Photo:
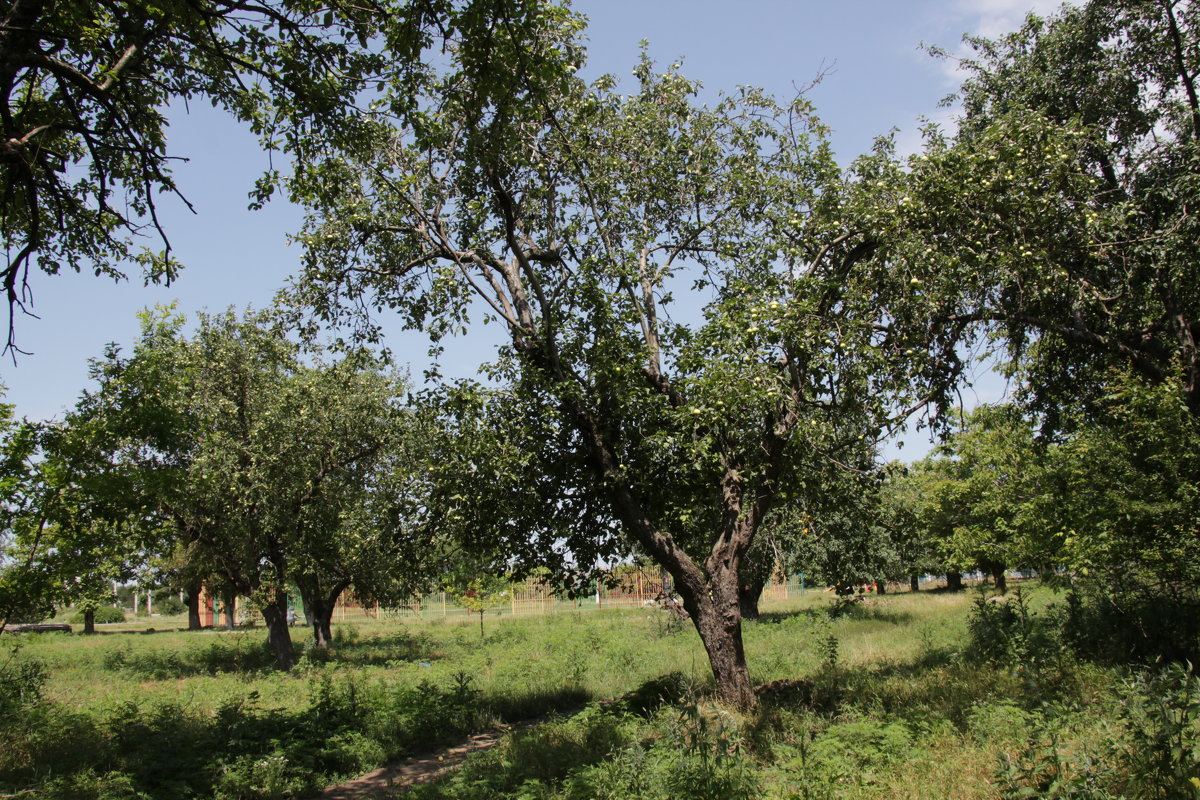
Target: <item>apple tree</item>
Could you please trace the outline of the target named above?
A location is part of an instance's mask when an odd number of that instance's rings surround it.
[[[383,310],[438,338],[480,323],[494,323],[496,351],[486,383],[446,387],[443,408],[461,432],[461,453],[440,465],[447,521],[459,523],[465,537],[507,551],[509,559],[553,564],[575,578],[602,557],[639,551],[667,569],[706,648],[721,698],[740,708],[754,703],[741,637],[738,572],[774,504],[805,490],[810,473],[841,461],[917,408],[936,408],[957,362],[951,338],[924,325],[924,301],[911,299],[919,281],[882,259],[857,216],[868,188],[838,168],[822,127],[803,98],[784,105],[749,88],[705,106],[676,65],[661,70],[645,57],[636,65],[634,90],[623,94],[612,76],[588,85],[574,74],[584,55],[568,24],[556,39],[522,40],[497,30],[498,46],[510,57],[510,93],[482,98],[453,71],[429,92],[421,124],[382,131],[374,149],[357,159],[330,159],[308,174],[307,196],[314,210],[305,233],[306,267],[296,292],[325,322],[358,323],[367,336]]]

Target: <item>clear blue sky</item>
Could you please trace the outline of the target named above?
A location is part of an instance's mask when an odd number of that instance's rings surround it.
[[[937,102],[957,86],[951,64],[934,60],[919,50],[921,41],[955,50],[965,31],[994,35],[1014,28],[1029,10],[1051,12],[1059,3],[1029,0],[849,0],[840,3],[782,0],[577,0],[575,8],[590,17],[588,77],[607,72],[627,76],[638,56],[640,40],[648,40],[652,56],[665,64],[683,58],[685,75],[702,80],[711,94],[741,85],[757,85],[780,97],[789,97],[825,69],[826,77],[809,95],[832,132],[839,157],[846,162],[869,147],[873,138],[895,127],[902,147],[915,147],[919,118],[950,119]],[[256,213],[246,210],[248,189],[268,164],[251,136],[222,114],[200,104],[189,110],[173,108],[169,144],[173,153],[190,159],[175,169],[179,184],[196,208],[195,216],[166,197],[164,215],[171,240],[186,270],[172,287],[145,287],[133,266],[130,281],[117,284],[88,275],[34,276],[36,319],[18,318],[18,343],[33,354],[0,364],[0,376],[19,415],[49,419],[72,405],[87,382],[87,360],[100,355],[107,341],[129,345],[137,331],[136,311],[154,303],[177,301],[182,312],[266,306],[297,268],[299,249],[285,245],[286,234],[299,226],[299,211],[279,201]],[[450,346],[442,364],[447,375],[473,374],[476,365],[490,357],[492,344],[478,337]],[[401,361],[411,361],[418,376],[425,361],[423,343],[411,334],[389,342]],[[994,380],[980,380],[979,399],[994,399],[998,389]],[[916,436],[904,456],[923,449]]]

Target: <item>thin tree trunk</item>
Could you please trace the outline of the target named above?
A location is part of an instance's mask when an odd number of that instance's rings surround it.
[[[92,634],[96,633],[95,626],[95,610],[90,608],[84,611],[84,634]]]
[[[236,620],[236,593],[232,590],[227,590],[224,594],[222,600],[225,619],[225,625],[226,629],[231,631],[234,629]]]
[[[268,637],[267,642],[275,657],[277,667],[282,670],[289,670],[295,663],[295,656],[287,619],[288,597],[286,590],[276,590],[274,601],[261,608],[266,625]]]

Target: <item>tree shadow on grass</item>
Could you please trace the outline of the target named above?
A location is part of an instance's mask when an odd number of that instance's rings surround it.
[[[338,628],[335,634],[333,645],[322,660],[355,666],[388,666],[400,662],[431,662],[443,658],[444,654],[434,641],[422,632],[415,633],[404,630],[363,638],[350,637],[343,634],[343,628]],[[317,651],[309,651],[312,657]]]
[[[832,619],[843,620],[865,620],[878,621],[898,625],[906,625],[914,621],[915,617],[911,612],[901,611],[878,605],[872,602],[850,602],[831,605],[825,608],[788,611],[772,611],[762,612],[756,621],[760,624],[779,624],[803,620],[814,624]]]

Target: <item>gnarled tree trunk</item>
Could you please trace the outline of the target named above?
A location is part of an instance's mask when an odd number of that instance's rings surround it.
[[[711,575],[697,591],[691,581],[687,588],[676,585],[709,657],[718,696],[725,702],[739,709],[748,709],[755,705],[756,700],[750,680],[743,646],[738,582],[736,571]]]
[[[273,601],[263,606],[262,611],[267,630],[268,645],[275,657],[277,667],[282,670],[289,670],[295,663],[295,656],[287,620],[288,596],[286,589],[276,589]]]

